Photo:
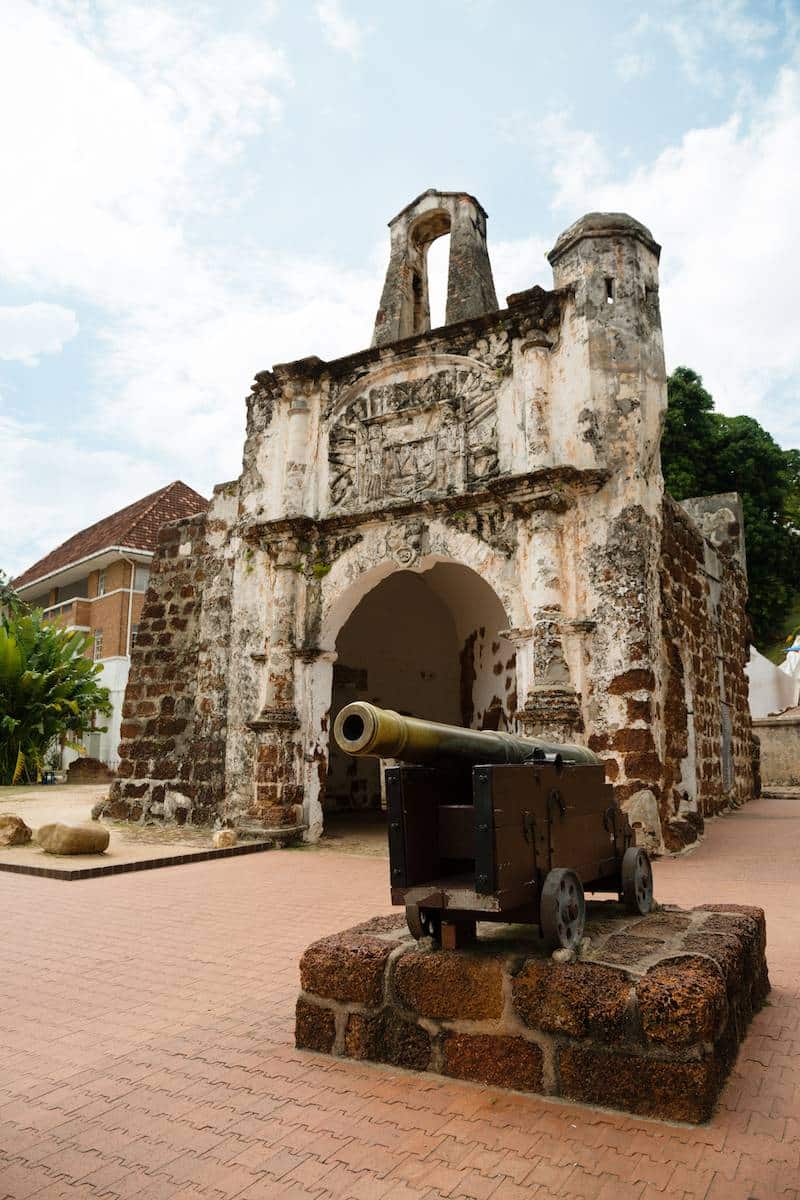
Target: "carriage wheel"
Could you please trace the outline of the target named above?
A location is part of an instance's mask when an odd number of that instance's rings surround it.
[[[621,871],[622,892],[625,904],[630,911],[644,915],[650,912],[653,904],[653,877],[651,864],[646,851],[640,847],[628,847],[623,857]]]
[[[550,871],[546,876],[540,899],[540,922],[544,939],[549,949],[563,948],[572,950],[577,949],[583,936],[585,924],[585,902],[582,884],[576,873],[568,869],[558,868]]]
[[[430,937],[438,943],[441,939],[441,915],[430,910],[420,909],[417,904],[407,904],[406,909],[406,918],[409,930],[416,941],[424,937]]]

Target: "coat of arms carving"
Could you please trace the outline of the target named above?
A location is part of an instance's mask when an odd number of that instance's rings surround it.
[[[397,379],[368,387],[341,409],[331,427],[329,441],[330,501],[332,509],[378,507],[388,503],[437,495],[459,494],[498,473],[494,388],[490,375],[479,367],[452,365],[421,379]]]

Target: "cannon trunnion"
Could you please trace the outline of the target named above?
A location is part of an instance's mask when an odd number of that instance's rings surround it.
[[[405,905],[409,927],[416,937],[430,936],[450,949],[474,938],[476,921],[537,923],[549,947],[576,948],[584,934],[585,892],[614,892],[634,911],[648,913],[652,904],[652,872],[645,850],[635,847],[627,818],[616,804],[601,761],[582,747],[553,746],[537,741],[422,722],[358,702],[343,709],[335,724],[335,737],[343,749],[356,755],[381,753],[412,760],[410,764],[386,767],[391,893],[393,903]]]

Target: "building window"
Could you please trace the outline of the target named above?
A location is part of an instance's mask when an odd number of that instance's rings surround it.
[[[104,596],[106,589],[105,571],[101,570],[98,575],[97,592],[97,596]]]
[[[96,662],[102,659],[103,653],[103,631],[100,629],[94,629],[94,636],[93,659]]]
[[[139,624],[132,624],[130,644],[132,649],[136,642],[139,630]]]
[[[146,591],[148,586],[150,571],[149,565],[137,565],[135,569],[134,582],[134,591]]]

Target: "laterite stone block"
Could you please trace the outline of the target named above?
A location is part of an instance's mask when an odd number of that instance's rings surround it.
[[[611,901],[587,904],[588,947],[580,960],[563,964],[549,957],[533,928],[479,925],[477,944],[448,952],[411,938],[401,914],[379,917],[311,945],[300,963],[302,993],[297,1007],[296,1046],[320,1050],[355,1060],[387,1063],[416,1072],[427,1071],[501,1088],[546,1094],[664,1119],[696,1123],[708,1120],[752,1017],[769,989],[765,956],[766,934],[762,910],[715,904],[686,911],[666,906],[644,917],[628,914],[622,905]]]
[[[539,1046],[522,1038],[486,1035],[453,1034],[445,1039],[443,1050],[443,1072],[454,1077],[521,1091],[541,1092],[543,1088],[542,1052]]]

